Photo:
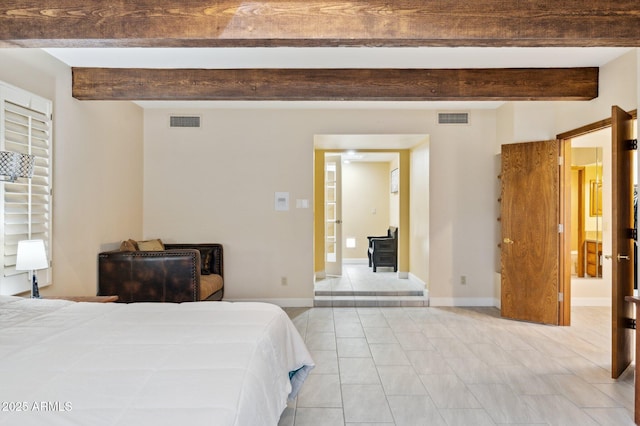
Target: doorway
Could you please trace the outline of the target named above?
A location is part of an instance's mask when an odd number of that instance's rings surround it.
[[[611,306],[611,265],[603,256],[611,251],[611,148],[611,127],[607,127],[571,139],[571,171],[572,175],[571,188],[571,306]]]
[[[370,294],[371,287],[378,287],[376,291],[385,293],[366,295],[370,300],[356,300],[365,304],[371,303],[375,306],[382,306],[382,297],[396,298],[384,306],[399,306],[398,303],[409,303],[404,306],[425,306],[425,289],[428,276],[429,182],[429,135],[391,134],[387,135],[314,135],[314,274],[316,291],[314,299],[315,306],[334,306],[330,303],[351,303],[358,298],[355,287],[348,289],[348,294],[338,294],[334,287],[346,287],[346,281],[364,281]],[[330,155],[340,155],[343,178],[340,184],[350,179],[350,171],[369,168],[362,165],[378,163],[377,177],[372,178],[365,172],[358,178],[365,183],[348,189],[341,199],[342,215],[331,219],[339,222],[342,238],[338,238],[332,224],[331,237],[336,235],[335,240],[327,241],[326,165],[325,158]],[[398,271],[380,269],[375,275],[368,265],[368,235],[385,235],[390,225],[398,227]],[[342,276],[334,279],[327,265],[327,253],[338,263],[342,257]],[[384,199],[380,204],[362,203],[362,196],[367,191],[374,191]],[[378,284],[383,280],[393,282],[394,289],[388,295]],[[384,219],[379,226],[367,226],[363,217]],[[328,282],[331,277],[336,283],[321,289],[323,294],[319,294],[320,281]],[[341,255],[334,246],[329,252],[326,248],[340,240]],[[392,178],[398,176],[398,191],[392,191]],[[340,300],[320,300],[318,296],[329,298],[340,297]],[[412,299],[399,301],[397,297],[409,297]],[[403,287],[404,294],[398,293],[398,287]],[[345,185],[340,185],[340,189],[345,192]],[[411,285],[416,288],[404,288]],[[353,165],[353,170],[346,171]]]
[[[348,150],[341,152],[325,152],[324,157],[324,227],[325,233],[324,256],[326,276],[342,276],[342,264],[368,264],[368,235],[384,235],[389,226],[399,226],[400,197],[399,192],[390,187],[390,177],[393,171],[399,171],[399,152],[372,152]]]

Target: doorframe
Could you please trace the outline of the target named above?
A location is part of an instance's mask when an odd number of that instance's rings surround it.
[[[564,296],[559,308],[560,325],[569,326],[571,322],[571,299],[570,238],[568,238],[570,230],[570,204],[571,200],[570,181],[570,157],[566,157],[567,151],[570,156],[570,144],[571,139],[604,129],[612,127],[612,118],[610,117],[555,135],[565,150],[562,155],[565,163],[568,167],[564,167],[564,179],[560,178],[561,184],[561,218],[566,227],[566,231],[561,239],[560,263],[559,268],[561,274],[560,285],[560,290]],[[637,120],[637,109],[629,112],[633,119]]]
[[[577,244],[578,251],[577,258],[576,275],[580,278],[584,277],[585,273],[585,257],[583,248],[585,239],[584,223],[585,205],[585,192],[584,188],[585,174],[585,166],[571,166],[572,172],[577,172],[578,176],[577,178],[578,186],[577,218],[578,223],[576,228],[578,229]],[[573,202],[571,208],[573,212]]]
[[[410,248],[410,161],[411,149],[401,149],[357,149],[358,152],[377,153],[393,153],[398,154],[400,173],[399,195],[400,199],[398,253],[398,275],[406,274],[403,278],[408,278],[409,270]],[[314,223],[313,228],[314,242],[313,246],[314,270],[315,279],[321,279],[326,278],[326,267],[324,242],[326,237],[324,226],[325,218],[324,205],[325,201],[324,190],[324,174],[325,154],[332,154],[345,153],[353,149],[324,149],[314,148],[314,174],[313,178],[314,186]]]

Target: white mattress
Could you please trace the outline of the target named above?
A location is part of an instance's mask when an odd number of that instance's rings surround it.
[[[277,306],[259,303],[196,302],[179,304],[145,303],[126,304],[77,303],[59,300],[36,300],[5,296],[0,298],[0,425],[235,425],[239,426],[276,425],[289,397],[293,397],[314,364],[304,342],[285,312]],[[298,371],[290,381],[289,372]]]

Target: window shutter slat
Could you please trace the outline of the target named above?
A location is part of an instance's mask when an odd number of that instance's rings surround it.
[[[0,256],[3,268],[0,278],[0,294],[14,294],[30,289],[30,281],[27,272],[15,270],[15,265],[18,241],[28,239],[43,239],[50,258],[51,236],[51,147],[52,143],[50,113],[52,109],[51,102],[0,82],[0,150],[12,151],[36,156],[33,178],[20,178],[15,182],[6,182],[0,186],[0,224],[1,228]],[[40,282],[48,282],[50,275],[50,269],[39,271]]]

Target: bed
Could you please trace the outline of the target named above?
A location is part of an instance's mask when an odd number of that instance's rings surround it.
[[[314,365],[306,346],[292,322],[280,307],[264,303],[194,302],[181,304],[159,303],[79,303],[62,300],[30,299],[0,295],[0,425],[232,425],[241,426],[276,425],[289,399],[294,398]]]

